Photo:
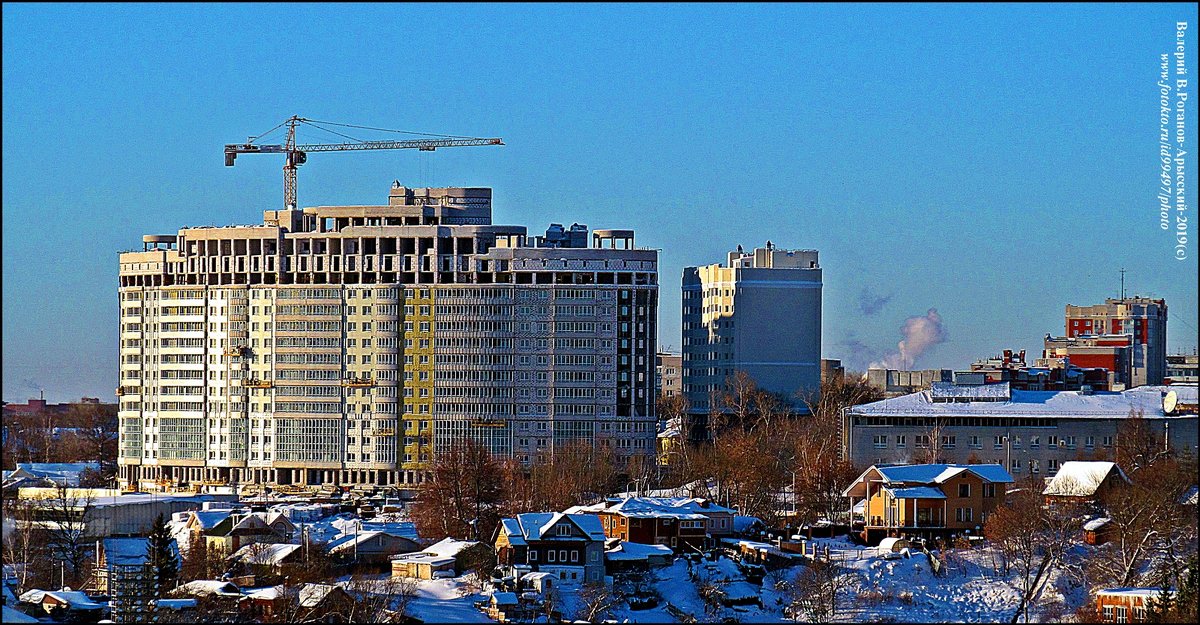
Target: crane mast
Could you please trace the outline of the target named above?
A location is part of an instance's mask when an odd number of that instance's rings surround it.
[[[417,149],[421,151],[433,151],[439,148],[496,145],[504,145],[502,138],[483,138],[440,135],[427,139],[376,141],[363,141],[348,137],[352,142],[325,144],[296,144],[296,126],[305,123],[321,128],[310,120],[297,116],[293,116],[279,125],[288,127],[285,144],[256,144],[257,137],[252,137],[242,144],[226,144],[224,150],[226,166],[233,166],[238,154],[277,153],[285,154],[284,172],[284,208],[297,208],[297,168],[307,161],[307,152],[320,152],[392,149]]]

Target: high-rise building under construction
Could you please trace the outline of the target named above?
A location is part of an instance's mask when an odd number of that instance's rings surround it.
[[[143,236],[143,250],[120,254],[120,481],[130,486],[149,481],[302,484],[419,484],[436,455],[468,437],[483,443],[495,454],[528,462],[576,440],[611,448],[619,457],[654,453],[657,292],[657,250],[635,248],[632,230],[600,230],[552,225],[545,236],[528,237],[525,227],[492,225],[490,188],[407,188],[395,183],[387,205],[318,207],[265,211],[263,225],[182,228],[177,235]]]

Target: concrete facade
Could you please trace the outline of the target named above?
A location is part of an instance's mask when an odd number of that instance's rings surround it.
[[[262,226],[182,228],[177,235],[143,236],[143,250],[120,254],[121,311],[120,480],[127,485],[142,483],[419,484],[435,455],[468,436],[487,445],[494,454],[528,461],[578,439],[613,448],[620,457],[654,453],[657,251],[635,248],[632,230],[596,230],[589,241],[579,225],[564,237],[553,227],[546,237],[527,237],[525,227],[491,225],[491,188],[410,189],[396,183],[384,206],[339,206],[265,211]]]
[[[1077,306],[1068,304],[1065,308],[1065,337],[1072,338],[1083,335],[1114,335],[1127,334],[1132,336],[1132,348],[1129,353],[1129,387],[1162,384],[1166,374],[1166,338],[1168,313],[1165,300],[1140,297],[1119,299],[1107,298],[1104,304],[1089,306]],[[1080,367],[1103,366],[1077,362]]]
[[[818,393],[821,367],[822,272],[816,250],[787,250],[769,246],[747,253],[740,250],[729,253],[727,264],[685,268],[682,281],[683,329],[683,390],[694,414],[708,414],[712,397],[723,390],[727,379],[742,370],[752,377],[760,388],[779,393],[792,400],[797,408],[804,407],[797,394]]]
[[[664,397],[672,397],[682,394],[682,355],[660,352],[656,356],[657,395]]]

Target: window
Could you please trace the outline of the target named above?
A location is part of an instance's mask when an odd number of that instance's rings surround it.
[[[968,523],[973,522],[973,508],[956,508],[956,521],[960,523]]]
[[[1049,475],[1053,475],[1057,473],[1059,469],[1059,460],[1055,459],[1047,459],[1047,472]]]
[[[981,448],[980,437],[976,435],[969,436],[969,444],[971,448],[977,449]]]
[[[529,553],[529,561],[534,562],[532,561],[537,561],[537,551],[535,550],[530,550]]]
[[[996,495],[995,484],[987,483],[983,485],[982,490],[984,498],[994,498]]]
[[[1116,606],[1116,617],[1115,622],[1120,623],[1124,623],[1128,622],[1127,615],[1127,608],[1124,606]]]
[[[1103,446],[1107,448],[1112,448],[1114,441],[1114,437],[1110,435],[1111,436],[1104,436],[1102,440],[1103,440]]]
[[[547,557],[547,562],[555,562],[556,560],[555,555],[556,557],[556,551],[551,549],[552,550],[548,550]]]
[[[926,435],[916,435],[915,443],[915,447],[920,449],[929,447],[929,437]]]
[[[570,526],[566,524],[559,524],[556,528],[556,536],[571,536]]]
[[[1021,472],[1022,466],[1021,460],[1014,457],[1011,461],[1011,473],[1017,473]]]
[[[876,449],[887,449],[887,435],[876,435],[873,437],[874,447]]]
[[[1004,445],[1005,439],[1004,435],[996,435],[994,438],[994,449],[1002,449]]]
[[[558,551],[559,557],[559,561],[565,563],[568,561],[567,558],[567,551],[565,550],[560,550]]]
[[[1029,443],[1029,447],[1032,449],[1040,448],[1040,436],[1030,436]]]
[[[896,435],[896,448],[906,448],[906,435]]]
[[[1113,616],[1113,606],[1109,605],[1105,605],[1103,608],[1103,615],[1102,620],[1106,622],[1112,622]]]
[[[1085,446],[1092,449],[1095,445],[1095,436],[1086,436],[1085,439]]]
[[[948,449],[952,449],[956,447],[956,435],[943,435],[942,438],[942,447]]]
[[[1039,460],[1035,459],[1030,459],[1030,469],[1031,473],[1036,474],[1040,472],[1040,465]]]
[[[970,484],[964,483],[959,485],[958,492],[958,496],[961,498],[966,498],[970,497]]]

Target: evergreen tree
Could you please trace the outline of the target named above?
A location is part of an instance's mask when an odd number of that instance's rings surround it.
[[[155,520],[148,541],[148,562],[153,568],[156,580],[157,594],[161,597],[175,586],[179,571],[179,564],[177,556],[172,546],[174,541],[167,526],[164,515],[160,513]]]

